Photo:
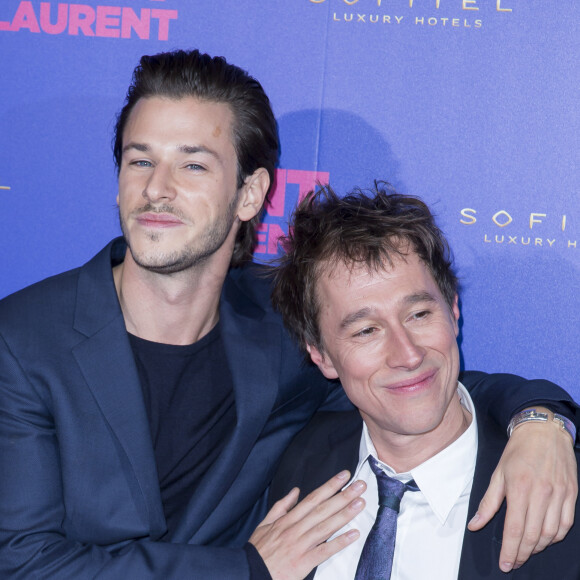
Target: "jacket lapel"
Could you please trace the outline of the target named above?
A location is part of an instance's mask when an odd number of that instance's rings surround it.
[[[340,429],[330,431],[325,441],[327,446],[318,452],[308,456],[307,463],[301,472],[305,475],[306,480],[301,487],[300,499],[321,485],[341,470],[348,469],[353,477],[358,464],[360,443],[362,432],[362,420],[358,411],[341,414],[343,418]],[[317,568],[314,568],[304,580],[314,580]]]
[[[471,532],[466,529],[463,542],[458,580],[505,579],[506,575],[499,570],[499,560],[505,515],[505,502],[494,517],[481,531]],[[478,449],[474,480],[470,497],[467,523],[474,516],[489,484],[491,476],[498,463],[507,441],[506,437],[484,413],[479,413],[477,417],[478,427]]]
[[[131,488],[139,491],[134,496],[138,508],[147,515],[152,536],[156,537],[165,532],[165,523],[160,496],[158,479],[150,435],[149,424],[132,352],[126,332],[124,321],[114,287],[111,268],[111,253],[116,251],[109,246],[81,270],[79,277],[74,329],[88,337],[73,348],[73,354],[90,389],[123,454],[123,464],[127,466],[127,477]]]
[[[216,462],[208,472],[192,497],[181,521],[172,537],[173,542],[210,542],[216,530],[220,530],[230,517],[227,494],[251,452],[268,418],[278,394],[281,347],[280,325],[264,320],[264,310],[250,301],[245,295],[238,295],[235,301],[222,299],[220,307],[220,320],[222,327],[222,339],[233,384],[236,408],[236,425],[230,438]],[[253,503],[248,497],[248,509]]]
[[[321,446],[317,446],[317,440],[311,441],[315,451],[307,455],[299,472],[304,476],[300,486],[301,491],[300,495],[301,499],[323,484],[340,471],[348,469],[353,476],[358,464],[359,455],[360,439],[362,431],[362,420],[358,411],[341,413],[341,425],[339,429],[328,432],[327,436],[323,441]]]

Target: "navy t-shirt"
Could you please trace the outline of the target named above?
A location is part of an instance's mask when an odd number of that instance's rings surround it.
[[[195,344],[182,346],[151,342],[129,334],[136,362],[148,415],[153,446],[156,460],[163,506],[169,533],[175,528],[184,510],[203,477],[215,462],[231,434],[236,421],[235,407],[232,378],[226,361],[219,324]]]

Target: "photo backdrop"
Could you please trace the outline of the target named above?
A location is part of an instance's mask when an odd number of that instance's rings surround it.
[[[462,287],[462,351],[464,368],[514,372],[529,378],[546,377],[562,385],[580,401],[578,362],[580,271],[580,127],[578,110],[580,6],[573,0],[546,2],[515,0],[84,0],[78,2],[3,0],[0,4],[0,197],[2,204],[0,235],[0,297],[50,275],[82,264],[119,232],[116,205],[116,180],[111,151],[112,129],[139,56],[177,48],[194,48],[225,57],[258,78],[271,98],[279,124],[282,148],[274,198],[260,231],[256,259],[266,261],[277,253],[277,241],[298,198],[320,181],[329,182],[342,194],[355,186],[369,187],[375,178],[388,180],[402,192],[418,195],[431,204],[451,242]]]

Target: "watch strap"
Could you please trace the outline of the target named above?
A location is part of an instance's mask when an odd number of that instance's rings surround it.
[[[576,427],[573,422],[563,415],[556,413],[550,413],[539,411],[534,408],[523,410],[512,417],[507,430],[508,437],[510,437],[514,429],[527,422],[535,421],[536,422],[546,422],[550,421],[557,423],[559,427],[570,435],[574,444],[576,440]]]

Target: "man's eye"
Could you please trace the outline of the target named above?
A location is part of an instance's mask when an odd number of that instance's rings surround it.
[[[206,169],[202,166],[198,164],[194,163],[189,163],[191,164],[186,165],[186,168],[191,170],[194,171],[202,171]]]
[[[426,310],[415,313],[413,316],[413,318],[419,320],[424,319],[429,316],[430,312],[431,311]]]
[[[355,336],[359,336],[362,337],[372,335],[377,330],[376,327],[367,327],[356,333]]]
[[[135,161],[131,161],[130,164],[131,165],[139,167],[149,167],[152,165],[150,161],[142,160],[133,160]]]

